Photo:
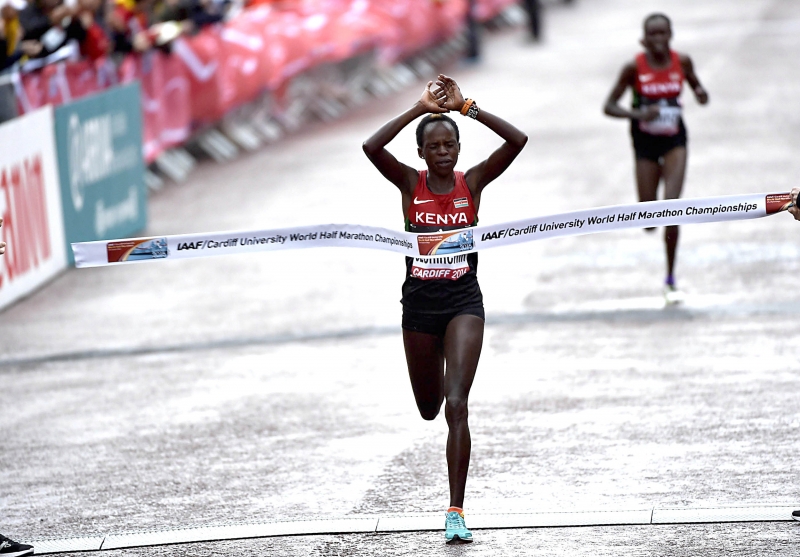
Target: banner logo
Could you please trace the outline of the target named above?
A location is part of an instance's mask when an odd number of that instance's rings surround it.
[[[116,263],[128,261],[134,261],[154,259],[162,259],[168,257],[169,253],[168,246],[166,238],[148,238],[144,239],[115,241],[107,243],[107,259],[108,263]]]
[[[792,197],[791,193],[782,193],[778,194],[768,194],[766,197],[766,214],[769,215],[783,211],[789,208],[792,202]]]
[[[450,233],[431,234],[421,235],[417,237],[418,244],[421,255],[442,255],[474,250],[474,239],[472,230],[463,230]]]

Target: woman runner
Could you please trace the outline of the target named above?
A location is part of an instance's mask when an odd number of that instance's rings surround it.
[[[505,171],[527,142],[527,135],[500,118],[482,109],[471,99],[464,99],[456,81],[440,74],[436,82],[438,89],[432,90],[433,82],[428,83],[419,100],[410,108],[384,125],[363,144],[364,152],[382,175],[400,190],[406,231],[414,232],[444,231],[476,226],[482,190]],[[482,296],[477,280],[477,254],[461,255],[456,254],[431,260],[406,258],[406,278],[402,288],[403,315],[402,320],[404,346],[413,393],[422,419],[434,420],[444,402],[448,433],[446,452],[451,503],[446,514],[446,542],[472,542],[472,534],[465,526],[463,508],[471,445],[468,423],[468,397],[475,375],[482,346],[484,327],[484,313]],[[460,149],[459,131],[455,121],[443,114],[451,110],[482,123],[505,142],[486,159],[463,173],[455,171]],[[385,147],[402,129],[425,114],[415,130],[419,157],[425,161],[427,169],[419,171],[398,161]],[[469,234],[462,234],[460,240],[468,242]]]
[[[691,59],[670,49],[671,23],[666,15],[658,13],[648,16],[644,21],[644,38],[640,41],[645,50],[632,61],[625,65],[605,104],[604,111],[608,116],[630,119],[635,161],[635,170],[639,201],[655,201],[659,180],[664,179],[664,199],[674,199],[680,197],[685,175],[687,159],[687,134],[682,117],[679,99],[684,79],[688,82],[698,102],[704,105],[709,101],[708,95],[696,76]],[[667,304],[681,301],[682,296],[676,285],[674,271],[678,237],[678,226],[667,226],[665,232],[667,266],[664,293]],[[618,103],[628,86],[633,90],[633,102],[630,110],[621,107]]]

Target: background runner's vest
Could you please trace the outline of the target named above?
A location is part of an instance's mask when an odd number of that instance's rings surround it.
[[[402,304],[413,310],[434,313],[448,312],[482,304],[482,297],[476,276],[478,257],[477,253],[461,254],[456,252],[428,260],[406,257],[406,278],[402,289],[403,295]],[[463,172],[455,172],[455,185],[450,193],[438,195],[430,191],[427,185],[427,171],[419,171],[418,179],[408,211],[405,229],[410,232],[420,233],[445,231],[475,226],[478,219],[471,193],[466,183]]]
[[[684,76],[678,52],[670,51],[671,64],[667,68],[655,69],[650,66],[644,52],[637,55],[635,60],[637,69],[633,99],[633,109],[645,109],[650,105],[657,104],[660,109],[660,116],[651,122],[638,121],[638,127],[643,132],[655,135],[675,135],[679,133],[681,124],[681,108],[679,97],[681,93]]]

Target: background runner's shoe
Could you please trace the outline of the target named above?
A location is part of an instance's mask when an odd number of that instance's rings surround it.
[[[675,304],[683,302],[685,298],[685,294],[674,285],[664,285],[664,296],[666,304]]]
[[[455,511],[451,511],[446,514],[445,535],[447,544],[459,541],[466,542],[472,542],[472,533],[466,527],[463,515]]]
[[[0,535],[0,557],[20,557],[33,554],[34,550],[33,546],[16,542],[4,536]]]
[[[795,521],[796,520],[800,521],[800,510],[796,510],[792,512],[792,517]]]

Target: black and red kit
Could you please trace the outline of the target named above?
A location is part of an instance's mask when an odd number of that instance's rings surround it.
[[[659,116],[651,121],[631,120],[631,133],[637,158],[643,158],[657,161],[673,148],[686,145],[687,141],[686,129],[682,117],[682,109],[679,99],[685,77],[678,52],[670,51],[670,63],[668,67],[656,69],[650,65],[644,52],[637,55],[635,59],[636,71],[632,105],[634,109],[646,110],[648,106],[655,105],[659,107]]]
[[[482,307],[482,295],[477,279],[478,253],[463,254],[453,253],[428,259],[406,257],[406,278],[402,288],[402,303],[405,309],[420,313],[439,314],[457,313],[466,308]],[[427,171],[420,171],[407,216],[405,229],[410,232],[425,233],[454,230],[475,226],[477,222],[477,212],[463,172],[455,172],[455,184],[453,190],[447,194],[437,195],[430,191],[427,185]]]

